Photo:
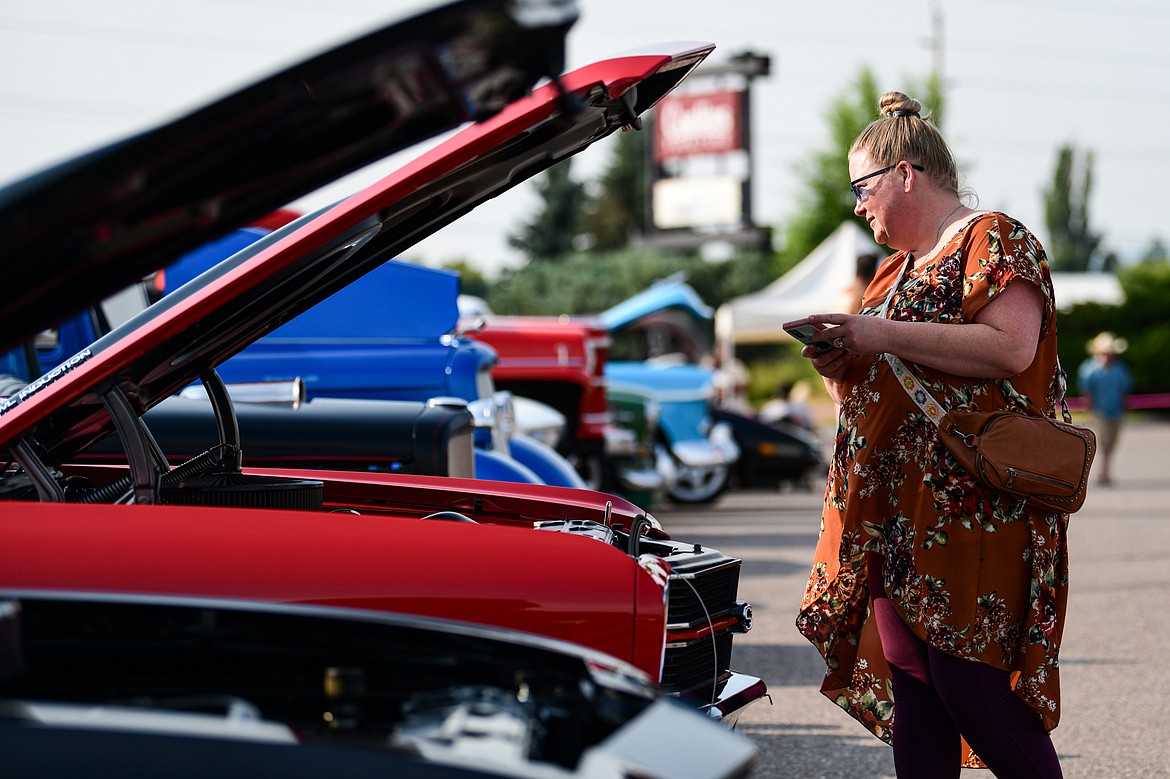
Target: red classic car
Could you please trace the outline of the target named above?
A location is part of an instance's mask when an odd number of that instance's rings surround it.
[[[401,32],[373,44],[365,38],[165,126],[0,192],[0,237],[6,262],[30,287],[4,304],[4,336],[15,344],[106,293],[111,281],[165,266],[178,252],[280,206],[290,195],[347,171],[358,157],[383,153],[495,111],[363,192],[285,226],[202,275],[0,403],[0,449],[8,462],[0,481],[0,588],[203,596],[374,609],[462,619],[579,642],[631,663],[660,681],[660,687],[729,720],[766,692],[760,680],[730,671],[732,635],[750,628],[750,607],[736,600],[740,560],[670,538],[653,517],[617,497],[584,490],[383,474],[241,468],[243,446],[231,399],[214,368],[240,349],[477,205],[637,119],[709,54],[710,44],[679,44],[632,53],[564,74],[505,107],[499,103],[560,58],[554,29],[479,24],[475,9],[511,7],[484,0],[462,4],[463,14],[438,25],[450,38]],[[202,453],[176,465],[167,461],[143,420],[144,413],[199,377],[208,390],[217,418],[217,436]],[[126,466],[79,465],[86,447],[117,434],[125,453]],[[480,78],[474,67],[507,63],[495,79]]]
[[[616,439],[622,434],[614,425],[605,397],[604,367],[610,341],[608,330],[600,321],[592,318],[568,317],[498,316],[489,315],[460,320],[461,332],[492,347],[499,358],[491,375],[497,388],[550,405],[565,417],[566,431],[557,448],[569,458],[592,488],[602,488],[606,481],[603,477],[602,464],[607,452],[619,444]]]

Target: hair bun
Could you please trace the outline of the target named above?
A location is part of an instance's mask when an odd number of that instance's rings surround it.
[[[878,104],[879,114],[888,117],[902,117],[907,116],[920,117],[923,104],[901,92],[892,91],[882,95]]]

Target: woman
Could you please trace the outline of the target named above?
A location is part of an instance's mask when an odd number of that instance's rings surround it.
[[[1055,309],[1047,258],[1036,238],[1005,213],[975,211],[961,202],[955,163],[945,141],[911,97],[895,92],[881,96],[880,115],[854,142],[848,160],[856,214],[867,220],[877,241],[894,249],[867,289],[860,315],[818,314],[806,321],[830,326],[823,336],[835,347],[819,356],[811,345],[803,348],[841,409],[814,565],[796,625],[822,652],[829,668],[821,691],[893,747],[898,777],[959,777],[961,764],[978,765],[980,759],[999,777],[1061,777],[1061,770],[1048,734],[1059,718],[1058,657],[1067,593],[1066,514],[1045,514],[983,486],[958,467],[938,439],[937,430],[896,378],[885,353],[898,356],[944,407],[980,410],[1024,407],[1022,396],[1049,415],[1063,396],[1063,378],[1058,369]]]

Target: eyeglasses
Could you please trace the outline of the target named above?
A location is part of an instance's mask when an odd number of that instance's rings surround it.
[[[889,172],[897,167],[897,164],[886,167],[858,178],[850,182],[850,189],[859,202],[869,195],[868,188],[858,185],[862,182]],[[924,167],[911,163],[911,167],[920,172],[924,172]]]

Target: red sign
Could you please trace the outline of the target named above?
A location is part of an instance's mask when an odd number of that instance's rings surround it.
[[[660,101],[656,108],[654,126],[655,159],[659,161],[701,154],[715,154],[731,152],[741,148],[740,113],[741,91],[726,91],[713,93],[669,96]]]

